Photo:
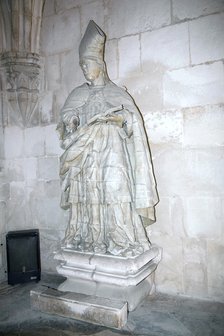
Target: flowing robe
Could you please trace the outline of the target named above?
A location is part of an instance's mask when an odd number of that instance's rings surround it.
[[[62,183],[62,196],[61,207],[70,209],[70,218],[65,237],[65,243],[73,246],[76,250],[91,251],[99,253],[110,253],[114,255],[138,255],[151,247],[145,231],[145,226],[154,221],[154,206],[158,201],[151,161],[149,147],[141,116],[132,99],[124,90],[109,82],[103,87],[95,87],[85,84],[73,90],[66,101],[62,111],[62,122],[66,122],[72,116],[80,126],[73,132],[67,132],[62,139],[62,147],[66,150],[61,158],[60,172]],[[104,116],[106,111],[117,106],[122,106],[121,110],[116,113],[123,117],[123,124],[112,122],[91,122],[99,116]]]

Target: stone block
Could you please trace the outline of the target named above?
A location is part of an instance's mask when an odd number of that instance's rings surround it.
[[[156,66],[162,66],[166,69],[172,69],[182,67],[189,65],[189,46],[188,27],[187,23],[182,23],[184,24],[180,24],[162,28],[162,29],[144,33],[141,36],[141,56],[143,71],[145,71]]]
[[[56,89],[59,89],[61,84],[60,65],[60,60],[59,55],[52,55],[54,56],[49,56],[45,58],[45,86],[46,90],[52,91]]]
[[[1,183],[0,186],[0,201],[6,201],[10,196],[10,184],[7,182],[3,183]]]
[[[57,180],[59,175],[59,161],[58,157],[53,157],[53,156],[51,157],[43,157],[38,159],[38,177],[39,179],[50,180]]]
[[[75,87],[76,87],[83,83],[85,80],[83,74],[79,65],[79,55],[77,47],[74,51],[69,51],[62,54],[61,55],[61,67],[62,85],[64,89],[65,91],[66,89],[66,99],[68,95]]]
[[[117,84],[126,88],[128,88],[128,92],[131,94],[135,101],[142,114],[145,115],[153,111],[160,111],[163,107],[163,94],[162,83],[163,73],[160,68],[156,68],[152,71],[140,74],[135,77],[131,77],[120,80]]]
[[[161,197],[158,204],[156,206],[156,221],[155,225],[151,226],[147,231],[150,239],[151,232],[153,231],[154,233],[157,232],[165,234],[172,235],[172,227],[173,225],[171,221],[170,220],[170,198],[166,197]]]
[[[7,176],[9,180],[10,181],[14,180],[15,181],[23,181],[24,179],[24,159],[7,159],[5,162],[5,171],[7,172]]]
[[[196,297],[201,297],[208,298],[207,263],[208,258],[207,255],[207,245],[205,239],[185,238],[183,240],[184,271],[184,280],[185,294]]]
[[[157,144],[162,143],[181,143],[183,134],[183,121],[182,112],[179,110],[169,111],[165,111],[154,111],[146,113],[144,116],[145,125],[149,140],[149,142]]]
[[[208,296],[207,275],[207,269],[200,264],[194,263],[189,263],[184,265],[184,282],[185,294],[190,296],[207,298]]]
[[[40,115],[41,123],[44,124],[48,124],[55,121],[54,120],[53,105],[53,92],[51,91],[45,91],[47,92],[43,92],[40,97],[40,104],[39,102],[40,110]]]
[[[105,60],[107,67],[108,74],[110,79],[116,79],[118,76],[118,41],[114,39],[115,40],[109,40],[106,42],[105,49]]]
[[[5,129],[4,142],[4,146],[5,158],[12,158],[21,157],[23,156],[24,144],[24,136],[23,131],[21,128],[14,126],[12,127],[6,127]]]
[[[189,190],[191,194],[200,196],[217,197],[223,194],[224,187],[223,170],[224,160],[223,151],[222,147],[218,148],[214,148],[200,149],[197,150],[193,149],[184,151],[183,170],[185,174],[185,180],[187,184],[185,195],[189,195]]]
[[[42,21],[41,37],[41,41],[42,51],[44,55],[51,55],[63,52],[67,50],[70,50],[77,46],[80,38],[80,23],[79,12],[77,8],[73,8],[60,14],[52,16],[44,17]]]
[[[140,72],[141,71],[140,60],[140,44],[139,35],[134,35],[136,36],[131,36],[125,37],[121,39],[118,41],[119,63],[119,77],[130,77],[134,76]]]
[[[5,233],[7,231],[6,228],[6,205],[4,201],[0,201],[0,238],[2,238],[2,233]]]
[[[185,107],[189,107],[201,105],[223,103],[224,99],[224,79],[223,62],[215,62],[217,63],[196,66],[188,68],[169,71],[167,71],[164,77],[164,104],[165,108]]]
[[[162,259],[155,273],[155,279],[156,287],[158,292],[173,293],[178,294],[184,293],[183,280],[183,253],[182,240],[179,238],[174,236],[170,236],[153,232],[151,238],[153,242],[157,244],[163,248],[163,252]]]
[[[44,135],[43,128],[39,127],[34,127],[30,128],[26,128],[24,131],[24,152],[25,156],[30,157],[35,157],[39,156],[44,155]]]
[[[31,303],[33,307],[46,313],[55,314],[65,317],[105,326],[120,329],[127,323],[127,303],[116,300],[107,299],[98,297],[75,293],[64,293],[50,289],[43,289],[41,290],[32,290],[30,294],[31,296]]]
[[[23,161],[23,167],[24,175],[26,180],[35,180],[37,177],[37,158],[25,158]]]
[[[180,146],[171,146],[163,145],[165,146],[157,145],[151,146],[153,155],[153,163],[156,181],[157,181],[157,186],[160,197],[169,197],[186,195],[188,192],[191,193],[191,190],[189,190],[188,185],[189,182],[186,178],[185,164],[183,151]]]
[[[224,56],[224,41],[223,37],[224,27],[224,13],[214,15],[210,15],[206,17],[201,18],[197,20],[194,20],[189,23],[190,39],[190,44],[191,60],[193,64],[196,64],[211,61],[222,59]],[[223,7],[224,10],[224,4]]]
[[[53,101],[53,108],[54,114],[52,123],[58,123],[58,122],[60,118],[60,114],[62,107],[63,107],[66,100],[68,96],[68,89],[66,89],[66,87],[61,88],[61,89],[54,92]]]
[[[208,238],[219,238],[222,232],[222,213],[221,202],[220,198],[214,197],[195,197],[187,198],[185,202],[186,203],[185,207],[186,213],[185,211],[186,216],[185,221],[185,228],[186,232],[189,237]]]
[[[223,0],[196,0],[198,1],[192,0],[183,1],[181,0],[172,0],[173,10],[173,18],[176,22],[181,20],[192,19],[201,16],[223,11],[224,9],[224,5]]]
[[[191,263],[199,264],[203,265],[204,268],[207,267],[207,245],[206,240],[197,238],[189,238],[185,237],[183,240],[183,245],[184,263],[187,264],[193,264]]]
[[[219,301],[224,302],[224,290],[223,292],[224,284],[224,267],[223,269],[224,261],[224,250],[223,241],[219,242],[220,241],[208,240],[207,245],[207,251],[208,273],[208,293],[210,297],[214,298]]]
[[[51,230],[44,228],[45,229],[40,229],[40,240],[41,260],[41,267],[43,272],[55,272],[57,264],[57,263],[54,259],[54,255],[57,250],[59,249],[60,241],[63,239],[64,235],[64,230],[60,232],[60,228]]]
[[[25,186],[25,182],[11,182],[10,185],[10,199],[20,202],[25,202],[26,197]]]
[[[54,125],[51,125],[44,127],[44,131],[45,147],[45,153],[47,156],[52,155],[59,155],[63,152],[59,145],[59,136],[56,130],[56,124],[52,124]]]
[[[176,237],[185,237],[186,235],[184,224],[185,213],[184,212],[184,197],[176,196],[178,195],[172,195],[174,196],[170,198],[170,223],[171,221],[173,235]]]
[[[97,0],[99,1],[90,2],[86,2],[88,3],[82,2],[82,3],[80,7],[81,17],[81,35],[83,36],[85,32],[87,26],[90,20],[94,20],[101,29],[103,30],[105,29],[104,24],[104,8],[105,8],[103,0]]]
[[[62,13],[67,10],[69,10],[76,7],[81,6],[79,5],[83,4],[83,0],[69,0],[63,1],[59,0],[55,0],[55,5],[56,13]],[[88,2],[91,0],[87,0],[84,2]]]
[[[184,116],[184,123],[183,142],[184,146],[191,147],[224,146],[224,105],[215,105],[213,106],[197,107],[185,109],[183,114]]]
[[[67,227],[65,226],[64,213],[63,211],[60,207],[60,202],[59,197],[54,197],[50,198],[45,195],[44,195],[42,199],[41,198],[37,199],[32,195],[31,194],[29,204],[31,213],[32,213],[33,218],[32,220],[34,224],[34,227],[38,227],[42,229],[52,229],[56,228],[60,229],[64,229]]]
[[[161,27],[170,24],[170,2],[167,0],[150,1],[146,0],[141,0],[136,2],[135,0],[125,0],[121,1],[117,0],[109,0],[107,3],[106,28],[107,34],[110,38],[118,38],[127,35],[135,34],[141,32]]]

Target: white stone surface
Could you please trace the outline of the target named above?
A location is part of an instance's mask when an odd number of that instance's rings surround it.
[[[80,33],[79,14],[78,9],[74,8],[64,12],[58,15],[50,16],[43,18],[42,24],[42,28],[41,32],[42,36],[41,42],[42,41],[41,49],[44,55],[51,55],[72,49],[76,44],[77,46],[78,38]]]
[[[167,0],[159,0],[155,1],[141,0],[136,1],[134,0],[125,0],[121,1],[117,0],[109,0],[107,4],[106,29],[107,34],[111,38],[115,38],[123,36],[137,33],[143,31],[157,28],[163,26],[170,24],[170,2]]]
[[[77,50],[73,51],[74,50],[61,54],[61,69],[62,83],[64,83],[64,87],[66,88],[67,94],[71,92],[76,86],[81,85],[84,81],[84,77],[81,71],[79,64],[79,56]]]
[[[23,130],[20,128],[15,126],[13,127],[7,127],[5,128],[4,141],[4,146],[5,158],[14,158],[23,156],[24,146],[24,137]]]
[[[189,68],[175,70],[171,71],[167,71],[164,77],[164,104],[166,108],[173,107],[188,107],[200,105],[223,103],[224,99],[224,77],[223,62],[215,62],[217,63],[196,66]]]
[[[56,124],[54,124],[44,127],[44,131],[45,147],[45,155],[61,155],[62,153],[62,151],[59,145],[59,136],[57,132],[56,131]]]
[[[183,138],[183,142],[184,146],[191,147],[208,147],[224,146],[224,105],[219,105],[209,106],[209,105],[204,107],[190,108],[184,110]]]
[[[59,161],[58,157],[53,157],[53,156],[51,157],[40,157],[38,160],[38,178],[40,179],[51,180],[58,179],[59,169]]]
[[[188,19],[192,19],[200,16],[209,14],[223,11],[224,9],[224,5],[223,0],[172,0],[173,12],[173,16],[175,21],[183,20]]]
[[[45,86],[47,88],[45,89],[50,91],[59,88],[61,83],[60,84],[61,78],[60,59],[59,55],[52,55],[54,56],[49,56],[45,58],[45,76],[46,80]]]
[[[224,286],[224,272],[223,268],[224,260],[224,252],[223,239],[221,242],[212,240],[208,240],[207,247],[207,256],[208,270],[207,268],[208,276],[208,292],[210,297],[214,297],[215,298],[219,301],[223,301],[224,299],[224,294],[223,290]]]
[[[45,91],[47,92],[43,92],[40,97],[40,104],[39,102],[41,117],[41,121],[44,125],[45,124],[52,122],[53,116],[53,110],[52,112],[53,106],[53,92],[51,91]]]
[[[51,289],[44,289],[40,290],[32,290],[30,293],[32,306],[36,309],[40,310],[46,313],[55,314],[66,317],[109,327],[121,329],[127,323],[127,303],[121,301],[110,299],[100,298],[96,296],[91,296],[83,294],[73,293],[62,293],[58,290],[57,292]]]
[[[222,228],[221,213],[222,215],[221,199],[212,197],[192,197],[186,199],[186,212],[185,225],[186,231],[189,237],[206,238],[204,237],[216,238],[220,237],[222,232]],[[217,224],[214,231],[214,221]]]
[[[222,59],[224,56],[224,41],[223,37],[224,27],[224,13],[220,14],[212,15],[196,20],[191,21],[189,24],[190,38],[190,42],[191,60],[193,64],[196,64],[211,61]],[[224,4],[223,7],[224,10]]]
[[[114,39],[115,40],[108,40],[106,45],[105,48],[105,61],[107,65],[107,69],[108,73],[109,76],[112,80],[117,78],[118,76],[118,41]]]
[[[125,37],[119,40],[118,44],[119,60],[119,77],[126,77],[133,76],[140,72],[141,71],[140,62],[140,42],[139,35],[134,35],[136,36]]]
[[[31,128],[26,128],[24,131],[24,155],[28,157],[35,157],[39,156],[44,155],[44,133],[43,128],[39,127],[33,127]]]
[[[94,20],[100,28],[104,30],[104,13],[105,7],[104,2],[103,0],[99,0],[97,1],[90,2],[88,3],[82,2],[82,4],[80,8],[81,18],[81,34],[83,35],[90,20]]]
[[[183,119],[181,110],[168,111],[159,111],[146,113],[144,117],[145,125],[150,143],[170,143],[174,142],[175,143],[182,143],[183,123]]]
[[[152,232],[151,238],[153,242],[163,247],[163,253],[161,262],[158,267],[155,273],[155,281],[158,292],[179,293],[180,294],[184,292],[183,281],[183,251],[182,240],[178,237],[165,235]]]
[[[183,163],[186,176],[186,180],[187,186],[185,195],[190,195],[205,196],[214,197],[214,201],[216,202],[216,198],[223,194],[224,187],[223,170],[222,168],[224,164],[223,147],[218,147],[214,148],[210,148],[202,149],[194,149],[185,151],[184,156],[184,161]],[[219,228],[219,220],[215,225]]]
[[[160,111],[163,107],[163,90],[162,86],[163,72],[160,67],[155,67],[152,71],[143,73],[137,76],[128,78],[121,79],[118,81],[118,85],[125,88],[128,88],[128,92],[131,94],[135,101],[142,114],[145,115],[153,111]]]
[[[162,28],[154,31],[141,34],[141,47],[142,63],[143,71],[147,71],[147,69],[160,65],[167,69],[172,69],[182,67],[189,65],[189,48],[188,27],[188,23],[184,23]]]

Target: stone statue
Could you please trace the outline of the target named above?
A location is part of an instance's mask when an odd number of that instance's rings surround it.
[[[90,21],[79,47],[80,66],[88,83],[83,84],[72,91],[65,102],[58,127],[61,143],[64,153],[61,157],[60,168],[60,173],[62,184],[62,191],[61,208],[70,210],[70,218],[63,243],[66,248],[70,248],[76,251],[90,252],[125,257],[136,256],[150,249],[150,244],[146,232],[145,227],[154,221],[154,207],[158,200],[152,166],[149,147],[141,115],[133,100],[125,90],[115,85],[108,77],[104,60],[104,49],[106,37],[104,33],[94,22]]]

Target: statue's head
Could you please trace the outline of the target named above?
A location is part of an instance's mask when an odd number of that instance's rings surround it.
[[[84,35],[80,43],[79,49],[79,53],[80,65],[83,71],[85,77],[88,81],[92,82],[101,76],[103,76],[106,81],[107,79],[106,68],[104,60],[104,53],[106,37],[105,33],[96,25],[94,21],[91,20],[88,25]]]

